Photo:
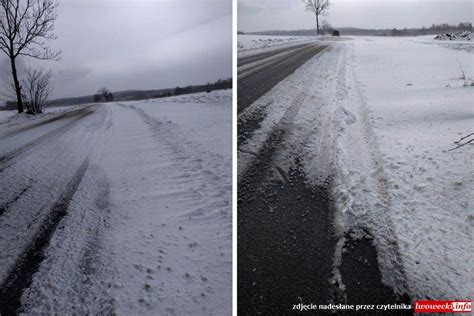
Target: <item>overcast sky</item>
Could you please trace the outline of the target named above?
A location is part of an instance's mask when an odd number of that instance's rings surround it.
[[[60,2],[55,32],[59,38],[50,45],[62,51],[61,62],[38,62],[53,70],[55,87],[54,97],[76,96],[93,94],[99,87],[108,86],[112,91],[135,89],[156,89],[204,83],[222,78],[230,78],[232,70],[232,0],[65,0]],[[7,69],[6,61],[2,59],[1,69]],[[38,64],[27,58],[28,63]]]
[[[334,27],[385,28],[423,27],[438,23],[447,23],[472,22],[474,13],[474,0],[374,0],[370,1],[362,0],[332,0],[332,5],[329,12],[329,16],[322,18],[328,20]],[[238,29],[242,31],[288,30],[315,28],[314,16],[305,10],[301,0],[238,0]]]

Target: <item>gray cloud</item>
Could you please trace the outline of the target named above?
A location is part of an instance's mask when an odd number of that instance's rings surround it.
[[[329,15],[325,18],[333,25],[339,27],[348,26],[364,28],[396,28],[428,26],[434,23],[455,23],[473,21],[473,0],[467,0],[374,0],[370,1],[358,0],[333,0]],[[314,17],[304,10],[304,6],[300,0],[238,0],[238,29],[244,31],[254,31],[276,29],[305,29],[314,27]]]
[[[231,76],[232,68],[232,0],[199,0],[195,1],[175,0],[69,0],[60,2],[56,27],[57,40],[50,43],[52,48],[63,51],[59,62],[27,60],[27,64],[40,65],[52,69],[54,75],[55,91],[54,97],[61,97],[91,94],[101,86],[106,86],[115,91],[133,89],[153,89],[203,83]]]

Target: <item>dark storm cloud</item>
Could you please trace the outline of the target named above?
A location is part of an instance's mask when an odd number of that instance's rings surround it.
[[[54,71],[55,97],[75,96],[91,94],[101,86],[108,86],[111,90],[154,89],[203,83],[231,76],[232,64],[232,5],[231,0],[200,0],[196,1],[172,0],[65,0],[60,2],[56,27],[57,40],[51,43],[51,47],[62,51],[60,62],[43,62],[27,60],[28,64],[41,65]]]

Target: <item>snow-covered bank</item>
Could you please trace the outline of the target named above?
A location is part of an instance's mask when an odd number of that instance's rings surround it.
[[[30,247],[53,204],[64,203],[59,197],[70,187],[70,180],[82,171],[65,214],[46,248],[45,257],[21,298],[23,314],[74,314],[163,315],[230,314],[232,302],[232,215],[231,94],[230,90],[145,101],[103,104],[91,110],[90,114],[78,118],[65,130],[62,125],[49,128],[44,146],[30,145],[16,155],[2,173],[0,204],[4,209],[0,215],[0,277],[3,282],[24,251]],[[30,144],[39,131],[53,122],[25,130],[15,136],[17,142]],[[9,137],[0,140],[9,145],[13,139]]]

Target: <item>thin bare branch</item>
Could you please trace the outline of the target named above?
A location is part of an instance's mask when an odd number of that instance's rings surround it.
[[[458,144],[463,141],[463,140],[472,136],[474,136],[474,133],[471,133],[467,135],[462,137],[457,141],[453,142],[456,144]]]
[[[448,150],[448,151],[452,151],[460,148],[466,145],[474,142],[474,139],[472,139],[464,143],[460,144],[457,146],[453,148]]]

